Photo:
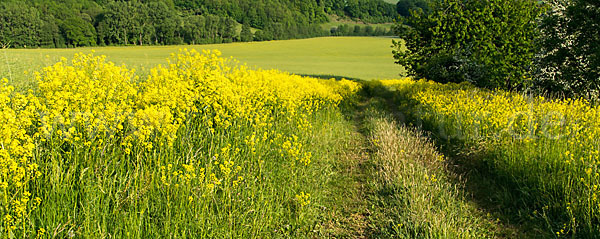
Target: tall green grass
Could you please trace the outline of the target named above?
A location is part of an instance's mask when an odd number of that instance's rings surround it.
[[[254,129],[241,127],[236,130],[210,133],[201,120],[190,120],[180,132],[172,148],[159,148],[151,152],[134,151],[129,157],[118,147],[111,147],[90,153],[86,150],[57,147],[39,147],[35,156],[42,166],[43,175],[33,186],[32,195],[42,195],[42,205],[29,216],[37,227],[45,228],[50,238],[84,237],[91,238],[222,238],[309,237],[321,224],[319,205],[326,199],[326,184],[332,171],[329,165],[343,147],[337,140],[345,134],[346,127],[340,126],[344,119],[337,108],[327,108],[308,119],[315,126],[311,132],[298,132],[284,120],[279,120],[273,128],[278,134],[296,134],[313,155],[314,161],[310,166],[295,164],[279,153],[282,138],[269,144],[256,146],[256,154],[251,153],[251,148],[242,140],[255,134]],[[202,189],[201,181],[180,179],[172,173],[187,174],[184,164],[193,164],[197,167],[204,167],[206,178],[213,172],[224,179],[218,190],[212,192]],[[228,160],[241,167],[240,175],[248,175],[236,185],[232,182],[238,179],[236,174],[230,178],[224,177],[217,163]],[[303,204],[297,196],[304,192],[310,195],[308,204]],[[222,148],[240,149],[238,154],[224,154]],[[166,175],[166,181],[160,178]]]

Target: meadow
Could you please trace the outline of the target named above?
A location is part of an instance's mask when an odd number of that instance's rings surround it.
[[[165,64],[165,60],[174,52],[181,48],[194,49],[198,51],[218,49],[222,52],[224,57],[233,57],[253,68],[276,69],[302,75],[337,76],[359,79],[384,79],[397,78],[403,71],[402,67],[394,64],[391,51],[391,38],[365,37],[326,37],[309,39],[278,41],[206,45],[166,46],[99,47],[95,48],[60,49],[8,49],[0,50],[0,75],[10,79],[16,85],[31,83],[33,72],[58,61],[63,57],[71,57],[76,53],[81,52],[88,53],[94,50],[97,55],[106,55],[107,59],[119,65],[124,64],[142,74],[147,74],[151,68],[159,64]]]

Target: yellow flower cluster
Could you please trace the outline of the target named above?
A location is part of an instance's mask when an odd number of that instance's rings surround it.
[[[311,152],[304,152],[303,154],[303,144],[299,141],[297,136],[296,135],[292,135],[292,136],[286,139],[281,146],[283,148],[280,150],[282,158],[283,157],[287,156],[289,157],[295,161],[297,161],[306,166],[310,165],[312,155]]]
[[[446,133],[450,136],[456,136],[469,137],[473,140],[492,140],[507,138],[526,142],[540,139],[569,140],[571,148],[576,147],[583,151],[594,152],[598,146],[596,140],[600,135],[600,111],[598,106],[593,106],[583,99],[548,100],[541,96],[531,97],[511,92],[499,91],[491,92],[477,89],[465,84],[452,84],[444,85],[427,81],[413,81],[409,79],[399,80],[382,81],[383,85],[390,86],[398,90],[410,90],[411,97],[424,107],[427,116],[447,122],[446,128],[455,130]]]
[[[242,119],[251,125],[266,126],[273,116],[285,116],[292,120],[300,113],[309,114],[327,105],[336,105],[347,96],[357,92],[360,88],[359,84],[346,80],[336,82],[292,75],[274,70],[249,70],[244,66],[233,65],[231,60],[220,57],[221,53],[217,51],[205,51],[201,54],[195,51],[182,50],[179,54],[174,54],[171,59],[172,63],[169,68],[177,73],[181,78],[186,80],[185,85],[192,84],[196,86],[197,94],[189,100],[195,101],[198,110],[212,113],[212,126],[218,128],[227,128],[231,126],[234,120]]]
[[[291,136],[279,135],[279,139],[289,139],[281,146],[293,159],[307,165],[310,163],[311,152],[305,152],[295,133],[310,129],[309,116],[320,109],[335,106],[358,91],[360,84],[346,80],[323,80],[293,75],[273,70],[251,70],[230,59],[222,58],[217,50],[201,52],[182,50],[171,56],[167,65],[154,67],[143,80],[134,71],[107,61],[105,56],[95,56],[91,54],[76,54],[71,61],[65,59],[36,73],[37,87],[27,95],[16,94],[4,79],[0,85],[0,186],[2,223],[0,233],[18,229],[17,225],[33,225],[25,222],[30,211],[40,204],[39,195],[32,195],[27,186],[40,174],[33,158],[34,149],[58,150],[60,154],[70,155],[70,151],[75,150],[82,154],[111,150],[122,152],[125,157],[172,147],[178,136],[186,133],[186,127],[199,127],[212,134],[229,134],[238,130],[252,131],[243,141],[251,155],[273,143],[276,124],[291,125]],[[186,187],[188,192],[202,192],[199,194],[187,194],[186,199],[191,203],[197,201],[198,196],[206,196],[218,189],[236,188],[245,181],[241,173],[244,163],[234,162],[243,145],[241,141],[233,150],[230,145],[222,149],[223,160],[213,155],[212,163],[200,162],[157,162],[161,187],[168,191]],[[37,230],[22,228],[32,234]]]
[[[116,66],[110,62],[106,62],[105,57],[96,57],[92,55],[76,54],[70,65],[64,57],[61,62],[49,67],[44,68],[41,73],[36,73],[39,90],[39,100],[41,104],[38,110],[40,114],[40,132],[43,137],[42,140],[53,139],[51,143],[61,143],[65,142],[89,147],[93,145],[98,147],[104,143],[112,141],[116,135],[122,135],[127,122],[131,120],[135,105],[134,104],[137,93],[135,72],[120,66]]]
[[[159,139],[165,139],[170,146],[176,138],[176,134],[179,128],[185,122],[187,115],[196,111],[195,104],[196,98],[198,94],[193,81],[189,79],[179,77],[176,71],[159,66],[151,70],[148,80],[141,82],[136,104],[137,109],[131,126],[136,127],[135,136],[140,142],[144,142],[147,148],[151,148],[151,143],[148,138],[154,133],[158,134]],[[163,144],[162,140],[159,144]]]
[[[0,225],[0,234],[8,233],[10,236],[16,229],[23,229],[24,225],[29,223],[28,218],[30,211],[35,209],[41,202],[40,198],[36,197],[32,200],[29,187],[29,183],[39,176],[38,165],[32,161],[33,153],[35,146],[32,130],[37,102],[34,97],[22,95],[13,92],[13,87],[7,85],[7,79],[0,79],[0,203],[0,214],[2,222]]]
[[[482,143],[497,150],[504,161],[500,163],[521,175],[515,176],[537,181],[546,188],[563,188],[549,193],[565,193],[566,202],[579,220],[584,219],[596,220],[600,219],[600,143],[600,108],[583,99],[547,99],[541,96],[531,96],[498,90],[494,91],[481,90],[466,84],[440,84],[423,80],[415,81],[408,79],[381,81],[382,85],[386,86],[419,105],[418,116],[428,122],[434,122],[436,133],[449,138],[457,138],[471,144]]]
[[[310,194],[304,193],[305,192],[300,192],[300,194],[298,194],[295,196],[297,201],[300,206],[300,207],[304,207],[310,204]]]
[[[231,60],[221,57],[218,51],[200,53],[195,51],[182,50],[177,54],[173,54],[167,67],[159,66],[152,69],[147,79],[141,82],[133,70],[106,61],[104,56],[96,57],[92,55],[77,54],[69,65],[66,59],[36,74],[40,93],[41,113],[40,131],[45,138],[57,138],[68,143],[79,145],[88,146],[111,142],[119,142],[129,153],[135,142],[144,149],[152,149],[154,143],[173,143],[180,128],[190,116],[200,112],[203,121],[212,129],[227,129],[234,123],[265,127],[275,117],[288,117],[291,122],[296,122],[300,126],[308,127],[305,116],[327,105],[336,105],[345,97],[358,91],[360,87],[357,83],[345,80],[340,81],[326,80],[297,76],[272,70],[250,70],[243,66],[238,66]]]

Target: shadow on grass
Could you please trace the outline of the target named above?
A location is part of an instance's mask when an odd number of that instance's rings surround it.
[[[440,149],[443,154],[449,158],[447,169],[452,175],[458,175],[454,180],[456,185],[465,191],[468,199],[484,212],[498,219],[503,227],[497,236],[508,238],[544,238],[555,237],[551,229],[568,222],[568,218],[563,211],[556,210],[543,215],[545,201],[549,196],[537,190],[539,185],[534,182],[527,182],[512,176],[526,174],[525,169],[514,169],[498,168],[492,162],[499,157],[497,153],[470,145],[459,138],[446,136],[434,122],[427,122],[419,118],[419,114],[412,114],[419,111],[418,103],[410,99],[409,95],[404,95],[398,91],[393,91],[382,85],[375,82],[365,82],[365,96],[371,98],[381,98],[386,105],[384,109],[393,116],[399,124],[417,128],[424,131]],[[592,232],[584,232],[577,236],[593,237]],[[558,195],[551,195],[555,201],[560,200]],[[531,212],[540,212],[537,215]]]
[[[361,82],[362,80],[357,78],[341,76],[337,75],[323,74],[299,74],[302,76],[306,77],[310,77],[322,79],[334,79],[338,81],[342,80],[343,79],[350,80],[358,82]]]
[[[382,111],[387,106],[379,99],[375,99],[365,94],[366,91],[360,91],[352,102],[346,104],[342,104],[340,108],[343,115],[350,122],[352,122],[356,130],[364,141],[362,151],[364,155],[362,160],[356,165],[361,176],[359,180],[361,184],[362,198],[364,207],[357,210],[349,217],[357,217],[365,218],[366,224],[363,230],[361,238],[386,238],[393,234],[393,225],[387,221],[379,220],[380,213],[377,209],[384,208],[390,205],[381,205],[382,200],[377,200],[377,198],[390,198],[398,194],[397,190],[382,190],[374,189],[370,181],[375,180],[375,176],[377,166],[371,160],[370,155],[376,153],[370,145],[369,139],[373,129],[369,127],[368,121],[374,107],[377,112]],[[328,75],[310,76],[327,79],[333,78],[337,80],[346,79],[355,81],[364,85],[366,82],[359,79]],[[348,188],[348,185],[343,186]],[[392,202],[395,200],[388,200]]]

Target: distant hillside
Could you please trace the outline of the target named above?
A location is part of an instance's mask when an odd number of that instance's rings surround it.
[[[395,5],[381,0],[162,0],[144,0],[124,1],[102,0],[63,0],[59,1],[41,0],[0,0],[0,43],[9,43],[13,47],[68,47],[106,45],[148,45],[217,43],[241,41],[290,39],[330,35],[331,31],[322,29],[321,24],[329,22],[328,16],[335,15],[362,22],[372,24],[392,22],[397,15]],[[359,31],[374,34],[374,31]]]

